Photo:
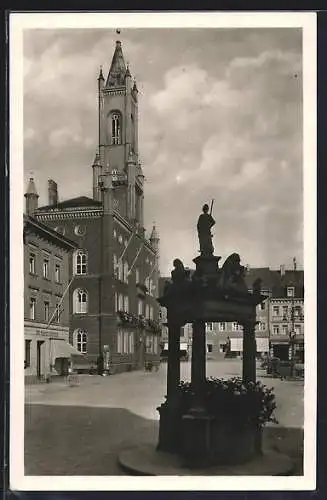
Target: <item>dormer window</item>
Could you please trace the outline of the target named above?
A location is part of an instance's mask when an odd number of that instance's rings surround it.
[[[295,294],[294,293],[295,289],[294,291],[294,287],[287,287],[287,297],[292,298],[293,298]]]
[[[116,145],[121,144],[121,118],[119,114],[114,112],[111,116],[111,143],[112,145]]]

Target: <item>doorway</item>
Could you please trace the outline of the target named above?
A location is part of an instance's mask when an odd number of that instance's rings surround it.
[[[44,343],[44,341],[37,341],[37,361],[36,365],[37,373],[37,378],[40,379],[42,375],[42,350],[42,346]]]

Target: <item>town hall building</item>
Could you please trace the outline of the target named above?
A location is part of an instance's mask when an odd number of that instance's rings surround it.
[[[138,89],[125,62],[120,41],[117,41],[110,69],[106,81],[101,68],[98,78],[98,148],[90,172],[93,182],[93,197],[81,196],[59,202],[57,183],[53,180],[48,180],[48,205],[34,208],[28,215],[77,243],[73,256],[72,278],[68,291],[71,311],[70,332],[70,341],[85,357],[91,365],[97,366],[100,372],[106,371],[117,372],[143,367],[145,362],[157,362],[159,358],[159,344],[160,334],[158,297],[159,263],[159,237],[154,225],[150,237],[146,236],[144,225],[144,177],[138,151]]]

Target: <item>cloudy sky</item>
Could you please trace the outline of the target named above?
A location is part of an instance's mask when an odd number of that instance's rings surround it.
[[[139,145],[146,178],[145,221],[149,230],[155,220],[161,236],[161,274],[170,272],[172,260],[179,256],[187,266],[198,253],[196,223],[203,204],[215,198],[214,213],[215,220],[214,237],[215,254],[226,257],[233,252],[239,252],[245,265],[278,267],[282,264],[291,265],[293,255],[302,264],[303,257],[302,168],[302,42],[300,29],[123,29],[120,36],[125,59],[137,81],[140,92],[139,109],[140,128]],[[24,37],[24,166],[25,184],[32,170],[40,196],[40,204],[47,203],[47,179],[52,178],[58,183],[60,200],[92,193],[92,165],[97,145],[97,77],[100,64],[107,75],[117,37],[115,30],[91,29],[26,30]]]

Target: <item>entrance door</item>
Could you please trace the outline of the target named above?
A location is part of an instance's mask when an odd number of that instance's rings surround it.
[[[37,361],[36,365],[37,371],[37,378],[41,378],[42,373],[42,346],[44,343],[44,341],[37,341]]]

